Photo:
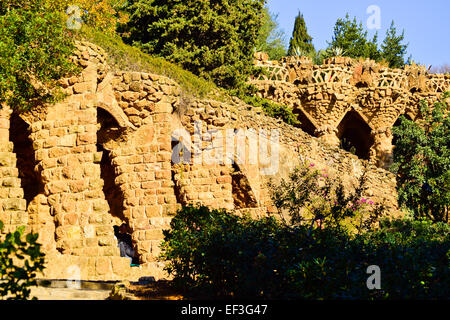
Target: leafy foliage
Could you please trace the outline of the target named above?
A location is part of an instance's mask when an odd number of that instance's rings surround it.
[[[390,68],[402,68],[405,64],[405,56],[408,45],[402,44],[404,37],[404,31],[398,36],[393,20],[390,27],[386,32],[386,36],[379,50],[378,45],[378,33],[375,34],[372,40],[369,40],[367,31],[365,31],[361,22],[358,23],[356,17],[352,21],[347,13],[345,19],[338,19],[335,26],[332,41],[326,51],[328,57],[337,55],[334,51],[337,48],[344,51],[345,56],[356,58],[368,58],[377,61],[384,61],[388,63]]]
[[[14,232],[6,234],[4,239],[0,239],[0,298],[8,296],[8,299],[21,300],[29,299],[30,293],[30,287],[36,285],[36,272],[44,270],[44,255],[40,249],[41,245],[36,242],[38,238],[38,234],[28,234],[23,240],[23,233],[24,229],[23,227]],[[0,232],[3,228],[3,224],[0,220]]]
[[[271,218],[257,220],[203,207],[185,207],[179,211],[172,221],[170,230],[164,232],[165,239],[161,258],[169,260],[167,269],[174,277],[175,284],[194,296],[277,299],[446,299],[449,295],[450,270],[449,266],[450,250],[450,227],[445,224],[404,220],[385,221],[378,230],[356,235],[351,235],[342,230],[331,228],[315,228],[311,230],[306,226],[290,227]],[[369,265],[379,265],[382,273],[381,290],[368,290],[366,283],[368,276],[366,270]]]
[[[401,116],[401,124],[393,129],[393,133],[396,140],[396,145],[394,151],[394,164],[392,168],[397,174],[397,184],[399,195],[399,202],[411,210],[416,217],[427,217],[436,221],[449,221],[450,189],[450,119],[448,115],[448,106],[445,101],[450,95],[447,91],[442,101],[437,101],[431,109],[426,102],[422,101],[420,107],[423,120],[416,123]]]
[[[69,58],[74,48],[73,41],[66,30],[61,14],[50,10],[48,2],[44,0],[22,1],[17,2],[1,0],[0,5],[0,103],[6,103],[16,110],[27,110],[40,103],[53,101],[60,97],[56,81],[68,74],[76,72],[76,68]]]
[[[284,43],[285,39],[285,35],[283,31],[279,29],[279,24],[277,20],[278,16],[270,13],[268,7],[264,7],[263,13],[263,17],[264,23],[260,31],[257,42],[256,47],[256,51],[260,52],[264,52],[268,54],[271,60],[279,60],[286,55],[286,48]]]
[[[58,12],[64,12],[74,18],[80,18],[83,26],[87,26],[101,31],[110,35],[115,34],[116,30],[117,24],[122,24],[128,22],[128,15],[124,10],[127,0],[102,0],[98,1],[86,0],[60,0],[54,1],[48,0],[49,5],[51,10]],[[79,9],[72,11],[68,9],[76,5]]]
[[[290,39],[290,43],[288,53],[289,56],[292,56],[296,54],[296,49],[307,54],[311,52],[315,52],[315,49],[312,43],[312,37],[308,34],[305,21],[303,15],[299,12],[295,20],[295,23],[292,38]]]
[[[339,48],[345,51],[345,55],[349,57],[356,58],[363,57],[375,60],[379,60],[380,56],[377,46],[377,39],[378,35],[376,33],[372,40],[367,40],[367,31],[364,31],[363,26],[361,22],[357,23],[356,17],[352,20],[350,19],[348,13],[344,19],[338,19],[334,28],[334,34],[331,42],[329,45],[328,49]]]
[[[242,86],[254,71],[253,60],[253,53],[263,21],[261,17],[265,0],[242,0],[224,1],[194,0],[190,1],[166,0],[139,0],[130,2],[127,6],[127,10],[130,14],[130,22],[122,29],[129,34],[126,40],[139,46],[148,53],[163,57],[169,61],[176,63],[195,74],[214,81],[220,86],[226,88],[234,88]]]

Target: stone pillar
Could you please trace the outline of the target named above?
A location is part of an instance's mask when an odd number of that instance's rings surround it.
[[[338,133],[338,129],[333,127],[329,125],[325,126],[323,126],[317,129],[315,133],[315,134],[319,139],[328,144],[336,147],[340,145],[340,141],[337,135]]]
[[[19,173],[16,166],[17,160],[16,156],[13,152],[13,143],[9,141],[10,116],[13,111],[7,106],[2,104],[0,111],[0,219],[4,224],[3,232],[6,233],[13,231],[20,226],[27,226],[28,222],[28,217],[26,213],[26,201],[24,198],[24,194],[19,177]]]
[[[394,147],[392,143],[393,137],[390,127],[385,127],[372,132],[372,135],[374,143],[371,148],[370,153],[370,162],[381,168],[388,169],[393,161],[393,149]]]
[[[111,162],[117,174],[115,181],[120,187],[124,196],[124,215],[127,220],[132,231],[132,239],[135,244],[142,263],[154,262],[159,255],[159,246],[163,238],[162,230],[169,228],[171,219],[169,214],[177,212],[177,205],[171,173],[170,135],[159,134],[158,129],[154,132],[159,135],[154,143],[150,143],[138,145],[132,145],[116,149],[111,151]],[[159,128],[158,122],[154,122],[155,127]]]
[[[69,271],[80,268],[83,279],[112,279],[119,269],[123,270],[129,262],[126,258],[121,258],[113,230],[113,219],[109,212],[109,207],[102,189],[104,184],[101,175],[100,165],[102,153],[97,151],[97,116],[96,99],[98,60],[92,59],[97,54],[92,48],[79,46],[79,58],[84,69],[81,75],[63,80],[62,84],[68,96],[62,103],[46,106],[45,111],[34,116],[34,120],[30,121],[31,133],[36,162],[44,185],[44,193],[35,200],[41,204],[46,198],[55,222],[55,246],[60,255],[49,262],[55,262],[47,272],[52,275],[73,261],[75,267],[69,266]],[[68,277],[64,271],[59,277]],[[42,206],[36,205],[36,210],[41,210]]]

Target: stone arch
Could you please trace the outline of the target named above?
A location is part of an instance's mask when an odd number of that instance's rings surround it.
[[[128,119],[125,113],[119,108],[121,107],[114,108],[113,106],[102,103],[97,104],[97,109],[103,111],[107,112],[116,122],[119,127],[123,128],[130,127],[134,127],[128,120]]]
[[[341,142],[341,147],[345,150],[353,153],[359,157],[359,158],[368,160],[370,157],[370,149],[373,144],[372,129],[370,125],[366,121],[356,110],[352,109],[346,113],[337,128],[337,136]]]
[[[21,186],[24,191],[24,197],[28,204],[39,194],[44,192],[44,185],[40,173],[35,170],[36,167],[35,154],[32,141],[30,137],[31,129],[29,124],[24,120],[21,117],[17,112],[12,112],[10,119],[10,132],[9,136],[10,140],[13,144],[13,152],[15,153],[17,160],[16,165],[19,172],[19,177],[21,181]]]
[[[108,112],[101,108],[97,108],[97,121],[99,129],[97,131],[97,150],[101,155],[100,163],[101,177],[104,182],[103,191],[110,208],[110,212],[114,219],[116,224],[127,223],[127,221],[124,215],[124,196],[122,191],[119,186],[115,183],[116,174],[115,169],[111,162],[110,151],[111,146],[108,145],[115,142],[115,140],[119,138],[123,131],[116,119]]]
[[[258,208],[258,202],[253,191],[249,181],[247,177],[241,169],[238,164],[234,163],[232,164],[233,171],[231,175],[232,179],[232,193],[234,204],[236,210],[252,208]]]
[[[30,134],[31,134],[31,128],[28,122],[29,117],[23,117],[23,115],[13,111],[10,117],[9,139],[13,146],[13,152],[17,158],[15,163],[23,192],[23,198],[26,202],[26,211],[28,219],[27,227],[30,232],[39,234],[38,242],[42,245],[42,249],[45,254],[51,254],[56,252],[56,222],[54,217],[46,195],[44,193],[44,183],[41,175],[41,171],[36,165],[35,152]]]
[[[312,136],[316,136],[316,132],[318,128],[318,127],[314,120],[301,108],[297,107],[293,111],[300,123],[300,124],[296,126],[302,129],[302,130]]]

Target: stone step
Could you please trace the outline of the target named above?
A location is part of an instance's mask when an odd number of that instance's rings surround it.
[[[104,300],[108,298],[112,289],[116,283],[115,281],[78,281],[74,282],[66,280],[55,280],[39,279],[37,282],[38,286],[31,288],[31,297],[35,297],[39,300]]]
[[[31,289],[31,297],[35,297],[39,300],[104,300],[108,298],[110,294],[111,290],[96,290],[82,289],[60,288],[35,287]]]

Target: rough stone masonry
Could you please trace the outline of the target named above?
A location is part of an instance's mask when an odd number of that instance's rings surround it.
[[[28,231],[39,232],[39,239],[46,254],[47,266],[41,278],[54,279],[109,280],[135,280],[142,276],[167,277],[163,271],[164,262],[158,261],[163,230],[169,228],[172,214],[184,204],[201,204],[213,208],[223,208],[239,214],[248,213],[256,217],[278,213],[272,202],[267,184],[270,178],[277,180],[287,177],[291,170],[305,161],[313,162],[320,168],[326,168],[332,176],[345,174],[344,181],[350,188],[364,170],[368,170],[368,181],[365,192],[368,197],[386,204],[391,214],[398,214],[394,176],[383,168],[388,150],[378,132],[394,121],[398,114],[411,111],[411,118],[418,116],[412,102],[406,108],[395,94],[399,88],[359,87],[357,79],[354,87],[335,81],[330,88],[328,83],[302,84],[304,66],[300,63],[288,73],[290,81],[253,80],[260,88],[262,95],[287,104],[305,113],[299,113],[300,120],[308,119],[320,133],[317,138],[310,135],[307,127],[297,128],[264,115],[262,110],[249,106],[234,97],[228,102],[183,97],[180,85],[165,77],[141,72],[112,71],[107,63],[105,51],[91,43],[79,42],[74,58],[83,68],[81,75],[60,81],[68,98],[54,105],[42,106],[26,113],[17,114],[4,105],[0,111],[0,218],[5,224],[4,233],[25,225]],[[244,155],[248,157],[252,146],[260,147],[273,138],[270,133],[279,129],[279,168],[273,176],[262,175],[262,164],[245,162],[212,163],[203,157],[199,162],[175,163],[171,160],[176,143],[198,147],[194,154],[214,144],[213,152],[224,146],[227,131],[238,129],[262,131],[268,134],[256,140],[246,138]],[[345,112],[357,112],[341,126],[348,136],[349,128],[375,134],[370,161],[364,160],[364,153],[354,155],[340,148],[336,142],[336,124]],[[140,268],[130,267],[129,260],[120,256],[112,226],[128,223],[141,264]],[[361,90],[363,95],[357,101],[371,101],[378,96],[398,101],[376,107],[373,103],[366,114],[347,100]],[[346,73],[338,60],[325,66]],[[181,130],[189,136],[185,142],[173,133]],[[385,120],[367,121],[362,129],[358,127],[366,117]],[[360,140],[358,147],[372,148]],[[421,92],[421,98],[436,95]],[[417,93],[410,90],[408,97],[416,97]],[[364,77],[358,70],[353,78]],[[201,141],[195,141],[196,133],[200,134]],[[328,134],[331,139],[322,139]]]

